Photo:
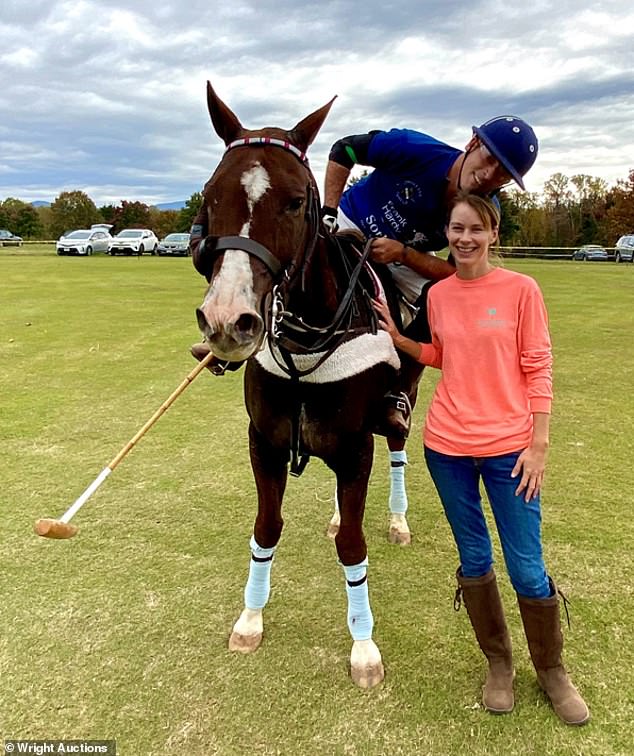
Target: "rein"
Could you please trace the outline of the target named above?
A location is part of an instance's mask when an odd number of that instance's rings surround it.
[[[371,239],[366,244],[357,264],[350,274],[348,287],[330,324],[324,327],[315,327],[304,322],[302,317],[284,309],[283,299],[279,286],[274,286],[271,309],[272,314],[271,327],[267,330],[270,351],[273,358],[280,368],[290,376],[297,379],[310,374],[323,364],[341,344],[344,339],[354,333],[376,332],[377,325],[376,318],[372,317],[370,326],[357,328],[351,326],[353,316],[359,312],[355,307],[355,295],[359,278],[366,264],[371,246]],[[292,359],[293,354],[309,355],[324,352],[312,367],[301,370],[297,368]],[[281,363],[272,347],[277,347],[285,363]],[[345,257],[339,240],[335,238],[340,256]],[[371,304],[367,302],[369,312],[373,315]],[[367,300],[367,293],[362,290]]]

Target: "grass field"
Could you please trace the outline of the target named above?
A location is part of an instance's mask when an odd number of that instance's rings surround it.
[[[548,301],[554,345],[556,397],[544,507],[544,538],[548,568],[572,602],[565,660],[589,704],[594,718],[584,729],[559,724],[536,685],[511,588],[499,564],[500,581],[516,653],[516,711],[505,717],[489,716],[479,705],[484,666],[465,613],[452,611],[456,549],[425,469],[418,431],[409,442],[410,523],[415,539],[410,549],[389,546],[386,539],[388,476],[385,447],[379,438],[366,515],[375,634],[386,668],[385,682],[373,691],[360,691],[349,680],[345,589],[333,545],[323,534],[332,508],[333,479],[323,464],[314,459],[300,480],[290,479],[284,510],[286,525],[273,569],[273,586],[262,647],[254,656],[231,655],[226,648],[229,631],[241,608],[255,506],[239,373],[220,378],[202,374],[133,451],[74,520],[81,532],[69,541],[49,541],[33,535],[33,521],[42,516],[59,517],[194,366],[187,347],[198,338],[194,315],[204,287],[187,258],[57,258],[50,247],[0,250],[0,512],[4,523],[0,577],[0,738],[115,738],[123,756],[241,754],[464,754],[631,754],[634,713],[633,552],[634,265],[512,260],[507,266],[536,276]],[[431,371],[424,378],[415,423],[419,427],[436,378]]]

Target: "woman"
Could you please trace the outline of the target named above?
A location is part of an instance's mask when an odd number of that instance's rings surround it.
[[[533,278],[492,265],[491,247],[498,239],[499,213],[489,200],[472,194],[459,194],[451,205],[447,229],[448,244],[456,264],[456,273],[431,287],[427,309],[433,342],[421,344],[399,334],[384,302],[374,302],[384,327],[400,351],[443,371],[425,420],[424,445],[426,462],[444,508],[459,551],[457,607],[463,597],[477,640],[490,665],[483,691],[483,707],[494,713],[511,712],[514,704],[511,644],[494,572],[491,540],[482,509],[479,484],[482,479],[494,516],[509,576],[516,592],[530,652],[540,685],[549,697],[558,716],[568,724],[582,725],[591,717],[585,702],[571,683],[561,661],[562,644],[557,589],[546,571],[542,554],[540,497],[549,442],[549,424],[552,395],[552,354],[545,306],[538,286]]]

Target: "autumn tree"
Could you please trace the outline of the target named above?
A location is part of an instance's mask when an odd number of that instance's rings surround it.
[[[101,218],[93,201],[84,192],[77,190],[62,192],[51,205],[50,220],[50,233],[54,239],[71,230],[89,228],[94,223],[100,222]]]
[[[634,168],[629,173],[628,179],[617,182],[616,186],[607,193],[605,215],[601,223],[601,229],[608,246],[614,246],[621,235],[634,233]]]
[[[580,245],[597,241],[600,223],[606,212],[607,183],[603,179],[583,174],[572,175],[570,180],[574,188],[575,197],[571,205],[570,214],[571,228],[573,235],[573,243]]]
[[[179,211],[173,210],[161,210],[155,207],[150,207],[150,213],[149,226],[159,238],[163,238],[168,234],[179,230]]]
[[[147,204],[137,201],[129,201],[123,200],[115,215],[114,221],[117,232],[126,228],[143,228],[150,227],[150,209]]]

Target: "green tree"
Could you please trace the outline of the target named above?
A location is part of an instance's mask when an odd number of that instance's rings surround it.
[[[186,202],[185,207],[179,211],[177,226],[175,230],[181,232],[189,232],[195,218],[203,203],[203,195],[199,192],[194,192]]]
[[[50,230],[53,238],[57,238],[65,232],[75,229],[90,228],[91,224],[98,222],[102,219],[93,201],[81,190],[62,192],[51,205],[50,222]]]
[[[101,218],[104,223],[110,223],[114,224],[117,214],[118,209],[115,205],[110,204],[99,207],[99,211]]]
[[[17,199],[9,197],[0,203],[0,226],[10,229],[13,233],[26,238],[35,238],[42,234],[43,229],[36,210],[31,203],[27,203]]]

